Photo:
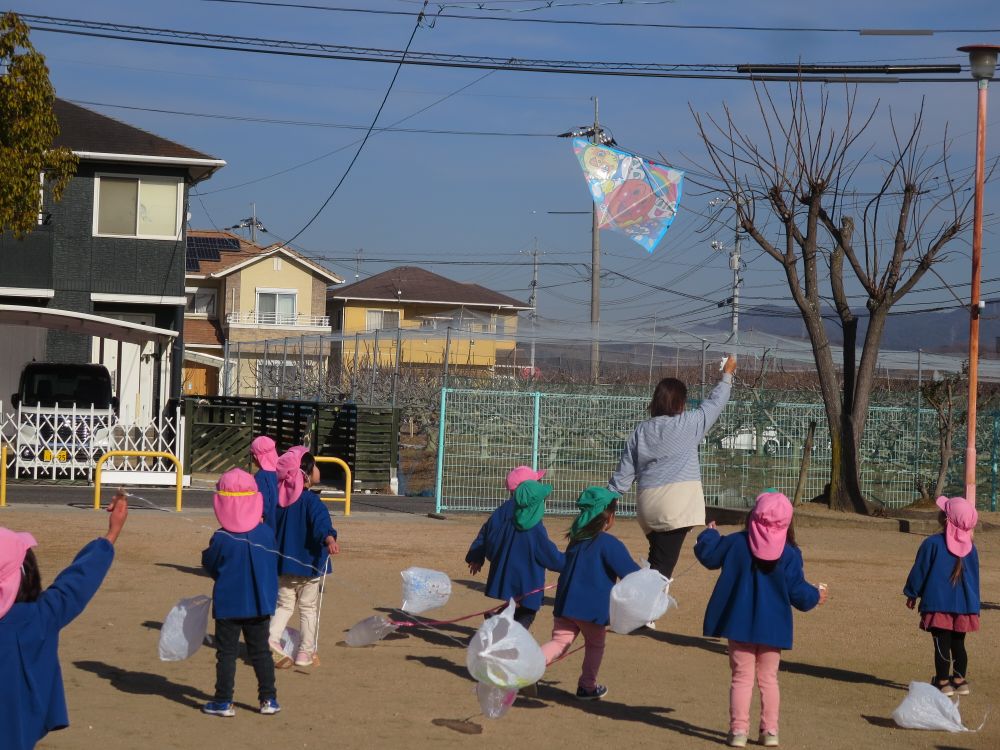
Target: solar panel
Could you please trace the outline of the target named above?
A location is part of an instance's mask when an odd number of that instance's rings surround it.
[[[220,251],[238,251],[240,247],[239,239],[227,237],[215,237],[189,236],[187,239],[186,254],[190,257],[200,260],[215,261],[220,261]]]
[[[200,271],[200,264],[198,258],[193,258],[189,255],[187,255],[186,260],[186,272],[196,272]]]

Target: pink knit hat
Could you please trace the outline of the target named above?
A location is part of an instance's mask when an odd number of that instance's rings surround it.
[[[254,439],[251,443],[250,450],[262,470],[275,471],[278,458],[275,441],[269,437],[261,435]]]
[[[0,618],[4,617],[13,605],[21,586],[22,575],[21,568],[28,549],[37,545],[36,541],[30,533],[24,532],[17,532],[0,527]]]
[[[972,533],[978,522],[978,513],[974,504],[961,497],[949,498],[942,496],[935,501],[939,508],[946,514],[947,520],[945,528],[946,545],[948,550],[959,558],[963,558],[971,552],[973,546]]]
[[[278,503],[280,507],[287,507],[295,503],[302,494],[304,487],[304,476],[301,470],[301,457],[309,450],[303,446],[294,446],[279,457],[276,466],[278,482]]]
[[[528,480],[538,481],[546,474],[546,470],[536,470],[526,465],[522,465],[515,468],[508,473],[506,479],[506,485],[508,490],[512,492],[517,489],[518,485],[522,482]]]
[[[784,549],[788,531],[793,515],[793,508],[786,496],[779,492],[763,492],[757,499],[749,518],[748,535],[750,550],[754,557],[763,561],[772,561],[780,558]]]
[[[223,529],[235,533],[242,533],[254,529],[261,521],[263,510],[263,498],[252,475],[242,469],[234,468],[222,474],[217,483],[213,503],[216,517]]]

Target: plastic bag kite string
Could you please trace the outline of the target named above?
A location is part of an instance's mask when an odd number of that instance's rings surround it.
[[[505,604],[498,607],[494,607],[450,620],[395,621],[390,619],[391,624],[401,627],[429,625],[444,625],[457,623],[480,616],[491,614],[499,614],[507,605]],[[558,584],[551,584],[533,590],[514,598],[514,602],[519,602],[524,598],[533,594],[555,588]]]

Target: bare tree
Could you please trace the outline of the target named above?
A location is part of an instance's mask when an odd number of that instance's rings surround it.
[[[947,374],[937,380],[932,380],[924,384],[921,389],[924,400],[933,408],[937,419],[939,459],[937,476],[932,494],[922,477],[919,483],[922,499],[932,499],[941,495],[944,490],[953,452],[953,438],[956,432],[966,422],[966,415],[963,409],[965,397],[968,391],[968,364],[966,363],[961,372]]]
[[[736,208],[739,225],[784,271],[788,289],[805,325],[811,344],[830,432],[832,460],[828,498],[831,508],[868,513],[873,509],[860,490],[858,447],[865,427],[882,336],[891,309],[917,285],[967,225],[971,197],[961,197],[969,178],[953,180],[948,166],[948,134],[933,154],[920,143],[923,127],[923,106],[907,127],[898,126],[892,115],[880,118],[878,102],[861,118],[857,112],[857,89],[846,88],[842,114],[834,117],[827,89],[810,101],[801,82],[789,86],[787,105],[778,105],[766,86],[755,89],[762,134],[753,135],[746,119],[725,107],[721,118],[692,112],[710,159],[710,170]],[[859,140],[877,118],[888,125],[892,142],[887,157],[877,158]],[[868,321],[860,362],[854,365],[858,320],[849,297],[855,289],[864,300]],[[824,322],[827,316],[839,321],[844,330],[844,360],[839,373]],[[862,192],[854,185],[867,177],[875,182],[872,192]]]

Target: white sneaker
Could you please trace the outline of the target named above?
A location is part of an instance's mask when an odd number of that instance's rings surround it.
[[[748,738],[746,734],[737,734],[730,732],[727,737],[726,744],[729,747],[744,748],[747,744]]]
[[[656,622],[654,621],[650,621],[645,624],[645,628],[652,630],[656,630]]]
[[[765,747],[779,747],[779,741],[777,733],[766,732],[761,734],[760,739],[761,744]]]

